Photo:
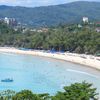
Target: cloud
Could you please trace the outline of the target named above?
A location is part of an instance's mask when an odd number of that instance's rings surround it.
[[[0,0],[0,4],[3,3],[16,3],[16,0]]]

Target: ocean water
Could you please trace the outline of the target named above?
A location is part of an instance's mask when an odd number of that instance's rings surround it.
[[[35,56],[28,55],[24,55],[5,53],[0,53],[0,91],[9,89],[13,90],[18,91],[26,89],[33,91],[35,93],[49,93],[52,95],[56,93],[58,91],[63,91],[63,87],[71,84],[76,82],[80,82],[84,81],[84,80],[88,82],[93,83],[93,86],[97,88],[97,92],[99,92],[100,94],[100,71],[93,69],[80,65],[72,63],[59,60],[47,58]],[[7,78],[11,78],[15,81],[11,82],[7,83],[8,82],[1,82],[2,79],[6,79]]]

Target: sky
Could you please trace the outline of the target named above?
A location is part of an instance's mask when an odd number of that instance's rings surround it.
[[[43,6],[54,5],[67,3],[77,1],[82,1],[80,0],[0,0],[0,5],[4,5],[15,6],[21,6],[32,7]],[[90,1],[100,1],[100,0],[87,0]],[[86,0],[81,0],[84,1],[88,1]]]

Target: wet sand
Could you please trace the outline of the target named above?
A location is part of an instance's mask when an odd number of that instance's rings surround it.
[[[45,51],[44,53],[44,51],[36,50],[22,50],[14,48],[6,47],[0,47],[0,52],[11,53],[22,54],[26,54],[30,55],[39,56],[53,58],[61,60],[68,61],[74,63],[85,65],[85,66],[94,68],[100,70],[100,57],[96,57],[91,55],[80,54],[72,53],[50,53],[49,51],[49,53]]]

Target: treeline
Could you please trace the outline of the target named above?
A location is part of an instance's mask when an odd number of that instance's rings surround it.
[[[62,93],[61,91],[57,92],[54,96],[50,96],[48,93],[42,94],[35,94],[28,90],[23,90],[17,93],[14,91],[9,90],[1,92],[0,93],[0,100],[98,100],[98,94],[96,92],[96,88],[94,88],[91,86],[93,85],[85,82],[81,82],[83,83],[77,83],[73,84],[70,86],[66,86],[65,85],[64,90]]]
[[[15,31],[8,26],[7,26],[4,24],[0,24],[0,46],[10,46],[19,47],[35,49],[53,50],[60,51],[66,51],[80,53],[86,53],[91,54],[100,53],[100,33],[96,32],[94,27],[86,25],[80,28],[76,25],[65,25],[57,27],[49,28],[47,32],[32,32],[29,30],[23,33],[21,30]]]

